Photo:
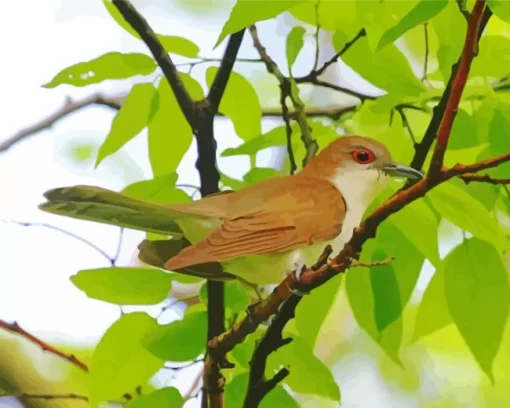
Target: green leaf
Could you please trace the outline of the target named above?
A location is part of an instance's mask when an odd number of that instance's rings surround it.
[[[245,187],[245,183],[242,181],[233,178],[225,174],[220,172],[220,180],[223,185],[223,187],[227,187],[235,191],[236,191]]]
[[[172,277],[168,274],[160,270],[144,268],[116,267],[104,268],[82,270],[70,278],[75,286],[86,293],[88,297],[111,303],[122,305],[147,305],[161,303],[168,295],[171,288]]]
[[[258,97],[252,84],[244,76],[232,71],[219,107],[220,112],[231,119],[237,135],[244,140],[249,140],[261,133],[261,129],[262,109]],[[218,71],[218,67],[212,66],[206,70],[206,82],[210,88]]]
[[[339,292],[341,283],[341,275],[338,275],[329,282],[320,286],[312,291],[309,296],[303,297],[296,310],[295,321],[296,329],[305,343],[312,349],[314,348],[322,325],[327,316],[330,311],[335,299]]]
[[[245,175],[243,179],[248,185],[257,183],[261,181],[280,176],[283,176],[279,171],[272,168],[266,168],[254,167],[248,171]]]
[[[432,19],[440,12],[444,9],[448,2],[448,0],[420,0],[399,22],[384,33],[379,41],[377,48],[379,50],[392,43],[395,41],[408,31],[415,27]]]
[[[398,95],[418,97],[425,89],[423,85],[414,74],[407,59],[395,45],[390,44],[383,49],[375,53],[370,49],[367,38],[363,37],[358,40],[343,56],[343,61],[364,78],[379,88]],[[335,43],[335,48],[338,52],[343,45]]]
[[[148,127],[149,141],[149,157],[154,177],[174,172],[178,166],[182,158],[189,148],[192,142],[192,130],[180,108],[174,94],[165,78],[161,79],[158,87],[159,97],[159,107]],[[204,97],[203,89],[197,81],[187,74],[180,72],[179,75],[189,93],[194,100],[198,100]]]
[[[370,278],[370,268],[359,267],[351,269],[346,275],[346,290],[351,308],[358,324],[372,339],[378,343],[391,360],[401,367],[402,365],[399,355],[399,350],[402,338],[402,323],[401,318],[389,325],[383,333],[379,334],[374,317],[375,305]],[[365,244],[361,258],[363,260],[370,261],[370,257],[374,244],[370,241]]]
[[[487,2],[490,9],[497,17],[504,21],[509,22],[510,22],[510,6],[509,2],[502,0],[488,0]]]
[[[486,242],[473,238],[465,241],[448,254],[444,261],[444,276],[445,291],[448,307],[452,317],[460,332],[481,368],[494,384],[492,365],[499,349],[508,315],[509,288],[507,274],[500,253],[492,246]]]
[[[249,380],[249,373],[244,373],[237,375],[225,385],[225,407],[239,407],[243,406],[244,398],[245,398]],[[281,385],[278,385],[264,397],[259,405],[260,408],[274,408],[278,407],[291,408],[299,408],[299,404],[297,402]]]
[[[502,36],[488,35],[482,37],[479,43],[479,53],[473,62],[470,72],[470,77],[479,76],[488,77],[486,76],[497,77],[502,77],[508,74],[510,70],[510,53],[509,49],[510,45],[510,39]]]
[[[214,47],[215,48],[229,35],[237,32],[257,22],[274,18],[281,13],[298,4],[302,3],[307,0],[287,0],[283,1],[279,0],[237,0],[237,1],[233,8],[227,21],[224,25],[216,43]]]
[[[256,332],[246,337],[246,339],[241,343],[235,346],[231,353],[234,358],[239,365],[243,367],[248,369],[250,368],[250,364],[256,344],[262,337],[266,332],[259,328]]]
[[[159,204],[175,204],[188,202],[192,200],[185,192],[180,189],[175,187],[178,175],[174,172],[168,174],[156,177],[149,180],[144,180],[130,184],[122,190],[122,193],[127,196],[140,199]]]
[[[510,142],[510,120],[508,119],[510,114],[510,106],[500,102],[495,107],[492,119],[489,126],[488,136],[489,146],[484,153],[478,158],[481,160],[491,157],[507,153]],[[496,177],[505,178],[510,177],[510,162],[506,162],[491,170],[490,174]]]
[[[286,44],[286,55],[289,72],[289,75],[292,75],[292,68],[304,44],[304,36],[306,32],[306,29],[300,26],[294,26],[289,33],[287,37]]]
[[[142,345],[142,339],[158,327],[156,321],[145,313],[137,312],[122,315],[117,321],[113,323],[103,336],[95,349],[90,366],[89,381],[90,403],[92,408],[98,407],[100,403],[110,400],[119,400],[125,392],[130,392],[136,387],[145,383],[163,366],[164,361],[151,355]]]
[[[238,313],[245,310],[251,303],[249,294],[242,284],[235,280],[231,281],[225,282],[225,307],[229,309],[233,313]],[[204,304],[207,304],[207,285],[203,284],[201,288],[199,295],[201,300]]]
[[[434,208],[445,218],[462,229],[471,233],[476,237],[491,243],[501,249],[507,249],[509,245],[507,240],[497,222],[480,202],[474,198],[463,189],[450,180],[429,191],[428,195]]]
[[[415,247],[418,250],[436,266],[439,262],[439,249],[437,228],[439,223],[431,208],[422,200],[417,200],[407,205],[400,211],[392,215],[391,221]],[[394,255],[398,257],[400,251]]]
[[[138,396],[133,400],[128,403],[127,408],[181,408],[184,404],[184,400],[177,388],[173,387],[167,387],[142,395]]]
[[[206,343],[207,327],[207,312],[200,311],[186,314],[182,320],[175,321],[159,327],[148,335],[144,340],[144,345],[153,355],[166,361],[173,361],[177,362],[194,360],[204,351]]]
[[[254,155],[260,151],[267,148],[286,145],[286,127],[285,125],[279,126],[272,129],[266,133],[249,140],[235,148],[226,148],[221,154],[222,157],[228,157],[240,155],[247,155],[251,156]],[[298,131],[299,127],[294,121],[291,125],[293,133]]]
[[[353,38],[362,27],[357,15],[357,11],[358,1],[347,0],[339,2],[335,1],[324,1],[308,0],[290,9],[289,12],[298,19],[315,27],[318,22],[321,29],[330,31],[341,30],[337,31],[344,39],[344,43]]]
[[[127,97],[121,108],[116,115],[112,122],[111,128],[105,140],[100,147],[96,158],[95,168],[107,157],[116,152],[137,135],[148,125],[152,103],[156,90],[151,83],[135,84]]]
[[[437,53],[437,57],[440,71],[443,77],[444,81],[448,81],[451,74],[452,65],[456,63],[464,45],[466,33],[467,25],[465,18],[459,11],[458,6],[455,1],[449,1],[444,9],[430,22],[435,32],[439,42],[439,47]]]
[[[376,266],[370,268],[370,280],[374,301],[374,314],[376,326],[379,333],[382,333],[388,326],[399,318],[403,309],[400,297],[399,285],[396,279],[395,272],[391,264]],[[373,251],[371,259],[372,263],[387,260],[388,254],[382,249],[378,248]]]
[[[169,35],[164,35],[156,34],[163,47],[167,52],[176,54],[191,58],[197,57],[200,51],[199,47],[192,41],[179,36]],[[111,0],[103,0],[104,5],[110,15],[118,24],[121,27],[135,38],[140,39],[139,35],[123,17]]]
[[[448,150],[463,149],[477,146],[479,142],[476,133],[476,126],[475,121],[472,116],[463,109],[458,109],[453,126],[448,146]]]
[[[76,64],[62,70],[49,82],[43,85],[44,88],[54,88],[63,84],[67,84],[79,87],[99,83],[105,80],[123,79],[138,75],[148,75],[154,71],[157,66],[154,60],[145,54],[135,53],[130,53],[110,52],[92,60]]]
[[[314,354],[311,348],[299,337],[294,337],[291,343],[282,347],[270,355],[267,362],[266,375],[268,377],[273,374],[283,365],[289,367],[290,375],[283,380],[293,391],[298,393],[323,396],[335,401],[340,401],[341,396],[340,391],[329,368],[319,359]]]
[[[413,341],[439,330],[451,323],[452,319],[447,307],[444,284],[444,270],[439,267],[435,272],[430,282],[425,291],[417,314],[413,337]]]

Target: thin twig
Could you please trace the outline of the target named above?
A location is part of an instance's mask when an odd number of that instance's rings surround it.
[[[15,134],[4,141],[0,143],[0,152],[6,151],[16,144],[27,138],[36,134],[41,131],[49,128],[61,119],[88,106],[95,105],[101,105],[116,109],[120,109],[120,100],[123,98],[113,97],[107,98],[99,94],[95,94],[80,100],[74,101],[69,98],[67,98],[63,106],[59,109],[51,114],[46,118],[35,124],[20,130]]]
[[[395,109],[399,114],[401,118],[403,126],[406,128],[409,135],[412,141],[414,146],[416,146],[417,142],[413,131],[405,113],[403,108],[401,106],[397,106]]]
[[[361,29],[355,37],[350,41],[345,44],[340,51],[339,51],[329,60],[320,68],[316,70],[314,70],[304,77],[296,78],[297,83],[303,82],[307,82],[307,78],[317,77],[324,73],[328,67],[337,62],[339,58],[353,46],[358,40],[366,35],[365,29]]]
[[[106,259],[110,264],[115,265],[116,257],[111,257],[103,250],[93,243],[82,237],[74,233],[58,227],[54,226],[50,224],[42,223],[37,223],[23,222],[11,220],[2,220],[2,222],[15,224],[24,227],[40,227],[50,229],[64,234],[83,243],[93,249]]]
[[[0,394],[0,399],[7,397],[13,397],[19,399],[31,399],[54,400],[67,399],[70,400],[80,400],[86,402],[90,399],[86,396],[73,393],[61,394],[37,394],[22,392],[18,393],[10,394]]]
[[[297,171],[297,167],[293,150],[292,145],[292,129],[290,123],[290,117],[288,109],[286,102],[286,95],[281,86],[280,89],[280,102],[282,110],[282,116],[285,123],[286,129],[286,134],[287,152],[289,157],[290,167],[290,174],[293,175]]]
[[[423,23],[424,31],[425,47],[424,64],[423,71],[422,82],[428,82],[428,76],[427,78],[428,69],[429,49],[429,43],[428,26],[428,22]]]
[[[260,56],[264,61],[268,72],[276,77],[279,83],[282,92],[291,99],[296,115],[296,121],[300,127],[301,137],[305,146],[306,152],[305,158],[303,160],[303,167],[308,163],[318,150],[318,145],[316,141],[312,136],[310,128],[307,121],[305,106],[304,104],[297,94],[293,93],[291,87],[291,80],[285,77],[275,62],[267,53],[265,47],[261,44],[255,24],[249,27],[254,47],[257,50]]]
[[[471,173],[467,173],[459,177],[467,184],[468,184],[472,182],[480,182],[492,184],[497,185],[509,185],[510,183],[510,178],[494,178],[488,175],[480,175]]]
[[[124,233],[124,228],[122,227],[119,228],[119,233],[118,242],[115,254],[111,260],[111,265],[114,266],[115,266],[117,262],[120,255],[121,250],[123,241]]]
[[[88,373],[88,368],[87,364],[80,360],[73,354],[68,354],[61,351],[30,333],[23,329],[17,322],[9,323],[1,319],[0,320],[0,328],[11,332],[19,335],[29,341],[37,345],[41,348],[43,352],[47,352],[65,360],[84,371]]]
[[[320,32],[319,11],[320,0],[317,0],[317,1],[314,7],[315,13],[316,30],[314,34],[315,46],[315,54],[313,67],[312,71],[316,71],[318,66],[319,60],[320,49],[319,44],[320,44],[319,39]]]
[[[368,263],[363,262],[358,260],[353,260],[350,265],[349,268],[353,268],[362,267],[369,268],[387,265],[392,262],[395,258],[396,257],[392,256],[380,261],[375,261]]]
[[[334,84],[324,81],[317,78],[311,78],[305,82],[325,88],[331,89],[357,98],[361,101],[370,100],[374,100],[378,98],[375,96],[364,94],[345,87]],[[303,81],[300,83],[304,83]]]

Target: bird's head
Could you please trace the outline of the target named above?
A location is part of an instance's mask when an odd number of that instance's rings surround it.
[[[411,179],[420,179],[424,176],[418,171],[408,166],[395,162],[391,157],[390,153],[384,144],[370,138],[359,136],[343,136],[331,143],[318,154],[302,171],[305,174],[327,179],[338,188],[344,194],[352,195],[353,199],[368,202],[376,196],[386,186],[391,177]]]
[[[373,139],[360,136],[345,136],[339,138],[326,147],[309,165],[311,170],[327,175],[328,173],[333,174],[372,170],[387,176],[411,179],[420,179],[424,176],[420,172],[408,166],[396,162],[392,160],[391,155],[385,145]]]

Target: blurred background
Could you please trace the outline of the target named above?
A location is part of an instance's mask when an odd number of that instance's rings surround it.
[[[151,178],[145,131],[94,170],[95,153],[109,130],[115,111],[107,107],[91,105],[59,121],[54,125],[0,153],[0,319],[16,321],[24,328],[63,350],[89,361],[94,345],[121,312],[116,306],[88,298],[68,278],[79,270],[109,266],[108,259],[87,244],[41,224],[49,224],[82,237],[113,257],[119,246],[119,228],[53,216],[37,210],[44,191],[53,187],[78,184],[91,184],[118,190],[135,181]],[[403,369],[392,362],[356,324],[342,288],[317,344],[316,354],[331,367],[342,392],[342,405],[347,408],[370,407],[505,407],[510,403],[510,332],[509,328],[495,364],[496,385],[492,386],[478,367],[456,329],[450,325],[415,344],[404,344],[402,352]],[[0,79],[2,118],[0,122],[0,143],[24,128],[40,121],[64,105],[67,99],[79,100],[95,93],[122,97],[140,78],[107,82],[82,88],[63,86],[53,89],[40,88],[60,70],[79,61],[86,61],[110,51],[147,53],[146,46],[118,27],[99,0],[23,0],[0,5],[4,19],[0,26],[2,65]],[[87,376],[83,372],[19,337],[0,330],[0,393],[14,394],[16,390],[31,393],[87,393]],[[231,10],[234,0],[132,0],[158,33],[183,35],[200,46],[202,57],[220,58],[226,43],[212,50],[217,37]],[[288,12],[275,20],[258,23],[259,35],[269,54],[282,66],[285,60],[285,38],[296,21]],[[264,109],[278,108],[278,88],[261,63],[237,62],[234,69],[252,81]],[[168,369],[154,379],[154,386],[175,385],[185,394],[191,392],[201,368],[197,365],[175,372]],[[374,95],[382,94],[340,62],[325,73],[326,79]],[[311,89],[303,95],[307,106],[349,106],[357,100],[321,89]],[[0,397],[0,407],[86,407],[86,402],[73,400],[24,400],[23,404],[14,397]],[[141,232],[125,231],[121,237],[118,265],[136,265],[136,245],[145,237]],[[398,43],[420,77],[422,62],[416,55],[422,52],[423,42],[416,27]],[[196,153],[193,145],[178,168],[179,182],[188,193],[199,183],[195,167]],[[220,117],[215,122],[218,151],[241,144],[229,119]],[[219,157],[219,168],[229,176],[240,179],[249,168],[249,162],[242,157]],[[307,74],[315,51],[312,27],[294,69],[294,75]],[[425,265],[413,298],[404,318],[412,317],[431,275],[431,268]],[[257,159],[260,166],[281,167],[286,159],[282,149],[267,149]],[[325,61],[334,54],[330,36],[322,33],[320,61]],[[186,305],[181,302],[165,312],[160,321],[171,321],[180,317]],[[239,58],[259,58],[246,34],[239,54]],[[299,402],[304,407],[333,407],[335,403],[311,397]],[[510,35],[506,25],[494,18],[487,29]],[[193,66],[194,77],[205,84],[204,72],[212,63]],[[283,123],[277,118],[263,118],[264,132]],[[441,254],[445,253],[462,238],[442,243]],[[153,316],[159,315],[160,307],[124,309],[148,311]],[[190,297],[177,286],[172,297]],[[191,398],[185,408],[199,407],[199,401]],[[175,56],[174,61],[181,65],[189,60]],[[443,228],[457,232],[445,223]],[[431,34],[431,47],[436,38]]]

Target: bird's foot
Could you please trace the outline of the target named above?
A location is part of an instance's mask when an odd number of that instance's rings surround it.
[[[303,272],[307,270],[307,268],[305,264],[297,262],[294,262],[294,266],[297,268],[287,274],[290,275],[296,286],[299,285],[300,279],[301,276]],[[301,297],[308,294],[310,293],[307,291],[302,291],[296,288],[293,288],[288,285],[289,291],[293,294]]]
[[[256,323],[255,316],[255,307],[261,302],[257,302],[253,304],[252,304],[246,308],[247,319],[250,324],[250,325],[254,325]],[[267,320],[263,321],[259,323],[264,326],[269,327],[274,319],[274,315],[270,316]]]

